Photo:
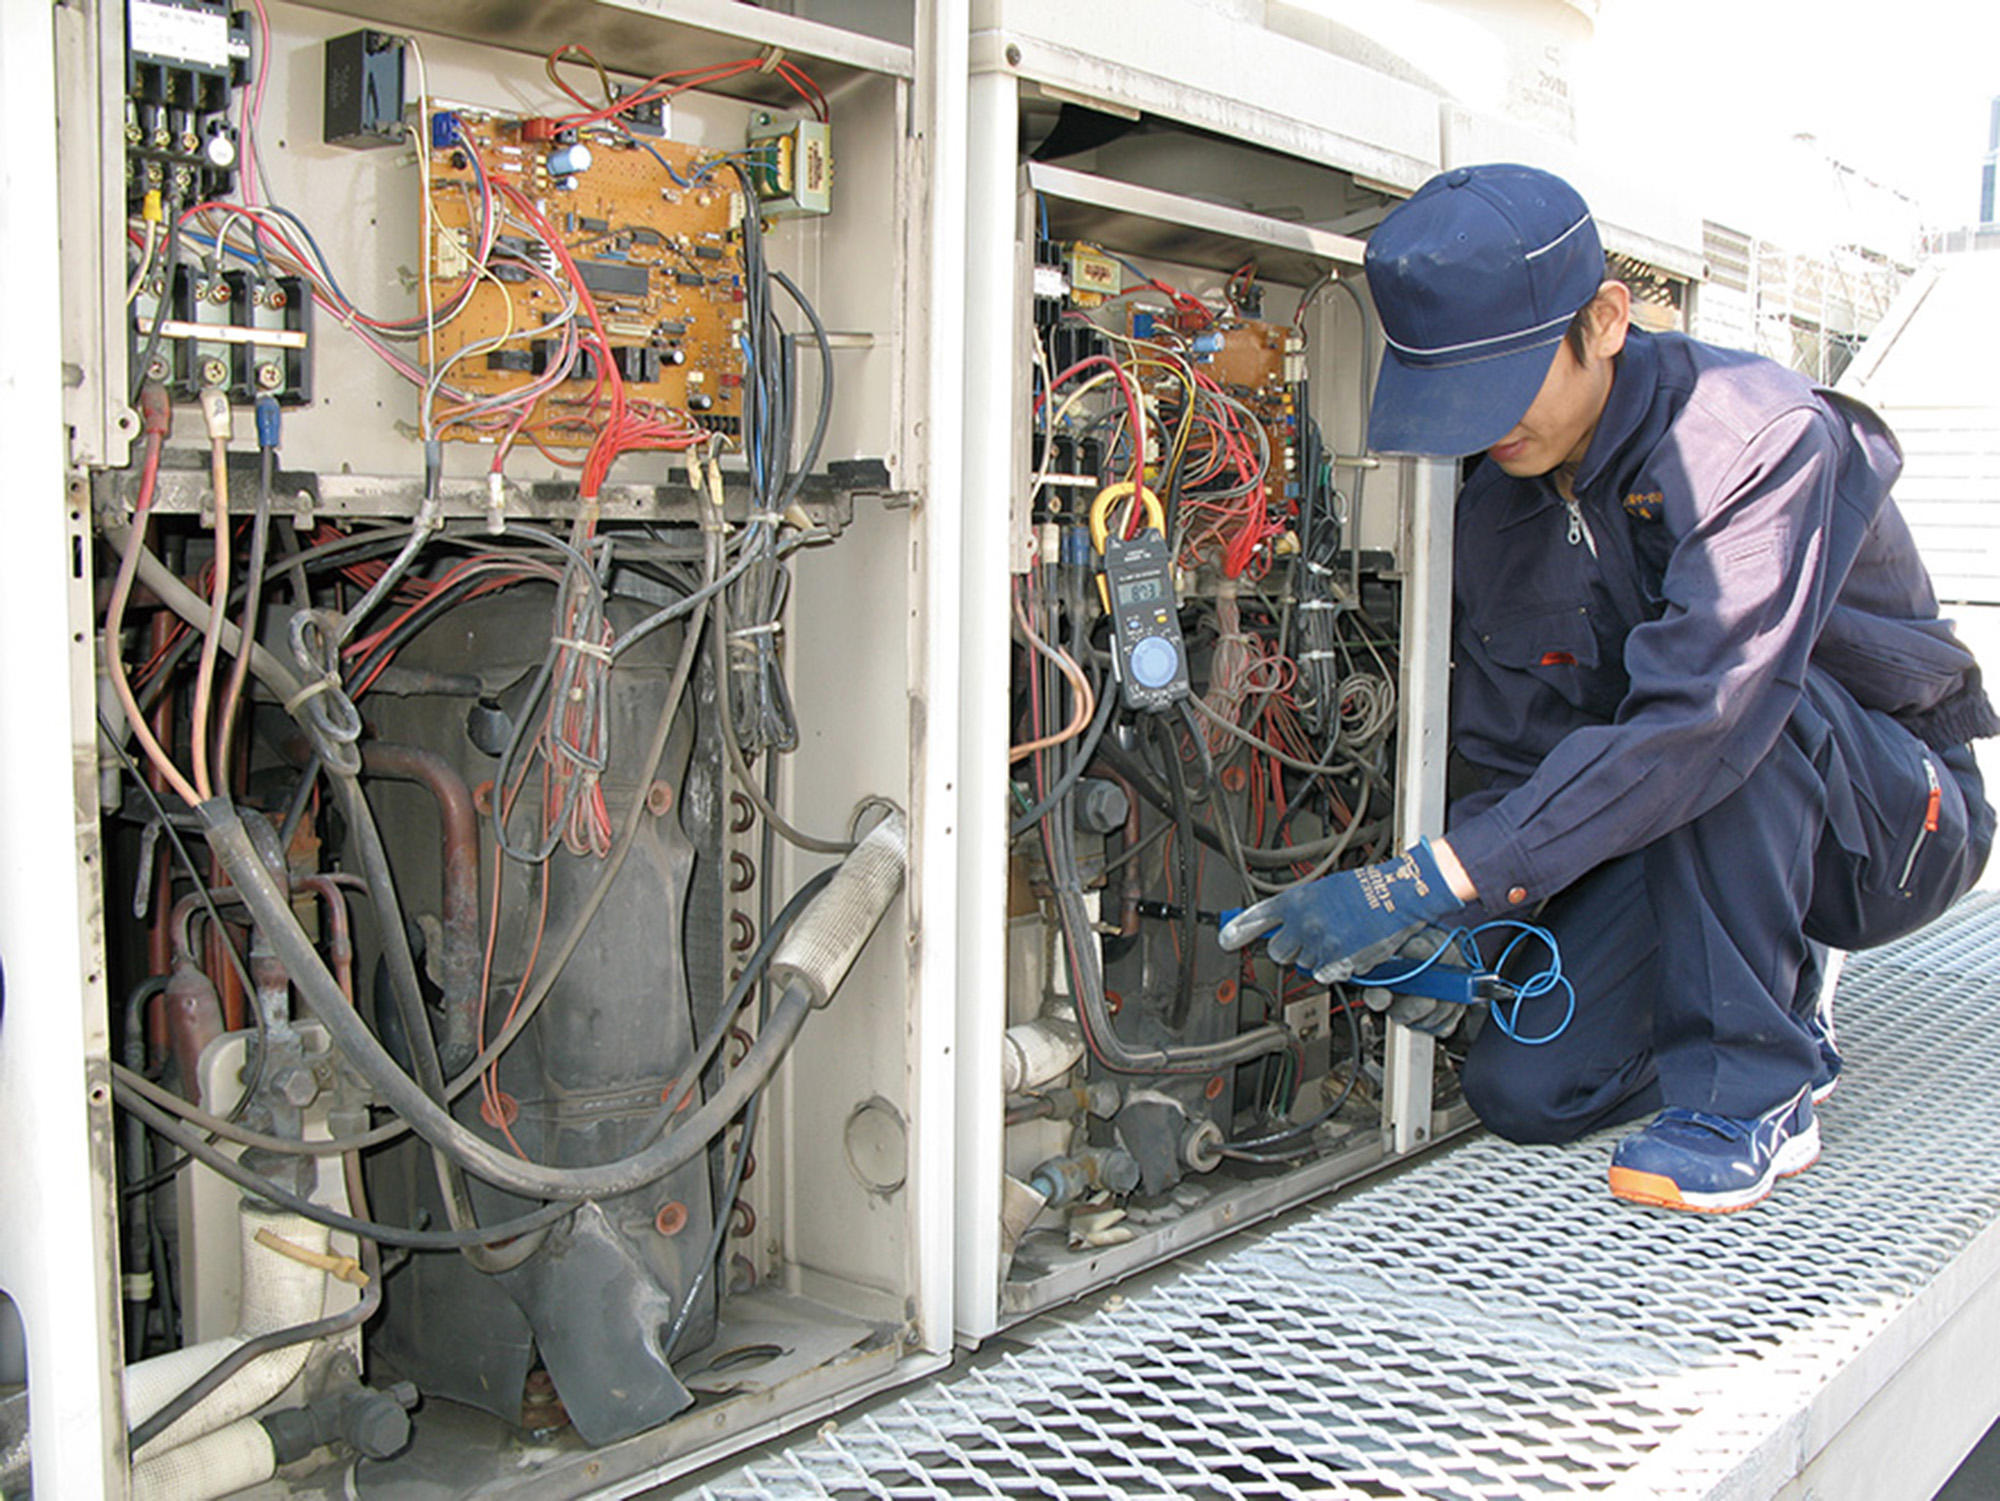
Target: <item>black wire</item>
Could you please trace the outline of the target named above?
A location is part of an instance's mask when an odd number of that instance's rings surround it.
[[[1163,716],[1150,716],[1155,743],[1169,765],[1168,788],[1172,806],[1171,818],[1177,831],[1175,854],[1181,891],[1181,943],[1174,996],[1167,1019],[1168,1027],[1179,1032],[1187,1023],[1192,1007],[1198,924],[1197,851],[1193,832],[1195,825],[1178,753]]]
[[[751,1152],[751,1144],[758,1118],[761,1095],[761,1091],[748,1101],[743,1114],[738,1146],[733,1158],[730,1174],[714,1215],[710,1238],[701,1261],[667,1333],[661,1342],[662,1356],[670,1360],[685,1333],[703,1289],[714,1271],[729,1230],[736,1196],[740,1188]]]
[[[128,776],[143,795],[199,895],[219,941],[229,957],[247,997],[256,997],[257,987],[235,945],[228,938],[221,914],[208,890],[206,882],[157,794],[123,744],[120,737],[100,708],[96,718],[103,737],[118,755]],[[226,1119],[234,1121],[240,1118],[262,1081],[267,1053],[266,1023],[260,1009],[253,1003],[246,1008],[256,1022],[257,1042],[251,1074]]]
[[[187,1155],[182,1155],[166,1166],[155,1170],[146,1177],[121,1189],[121,1198],[128,1199],[145,1194],[164,1185],[193,1163],[195,1159]]]
[[[200,1131],[185,1125],[141,1096],[120,1090],[120,1106],[138,1115],[149,1127],[253,1195],[333,1228],[393,1245],[420,1250],[452,1250],[502,1243],[557,1223],[578,1206],[567,1201],[551,1202],[520,1218],[466,1230],[429,1231],[395,1226],[347,1215],[294,1193],[267,1179],[208,1142]]]
[[[1301,1137],[1307,1137],[1332,1118],[1344,1107],[1356,1087],[1362,1071],[1362,1041],[1360,1027],[1353,1003],[1340,1007],[1348,1025],[1352,1055],[1346,1082],[1337,1098],[1328,1106],[1307,1120],[1279,1131],[1245,1141],[1225,1143],[1222,1152],[1227,1159],[1251,1162],[1278,1162],[1304,1154],[1312,1149],[1309,1142],[1292,1151],[1264,1156],[1260,1149]]]
[[[313,752],[301,772],[290,799],[280,828],[279,848],[289,850],[310,806],[312,793],[324,768],[324,763],[317,752]]]
[[[1118,698],[1117,685],[1107,678],[1098,685],[1099,702],[1096,713],[1072,762],[1041,801],[1014,818],[1009,829],[1010,837],[1018,838],[1030,830],[1072,791],[1094,757],[1116,707]]]
[[[127,1434],[127,1454],[134,1454],[167,1430],[263,1354],[336,1335],[361,1326],[381,1307],[382,1295],[379,1253],[373,1240],[361,1238],[360,1247],[368,1278],[359,1301],[348,1308],[322,1318],[247,1338]]]
[[[162,345],[164,325],[168,319],[168,303],[173,295],[175,275],[179,267],[181,249],[180,218],[181,198],[177,192],[165,205],[168,228],[162,274],[162,293],[155,307],[152,329],[132,372],[129,403],[136,406],[149,369]]]

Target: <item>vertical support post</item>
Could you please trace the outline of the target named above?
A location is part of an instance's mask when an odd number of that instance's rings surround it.
[[[1404,460],[1402,671],[1401,699],[1403,719],[1399,741],[1397,832],[1399,843],[1406,847],[1427,833],[1442,831],[1445,810],[1451,605],[1453,470],[1448,460]],[[1391,1023],[1385,1059],[1384,1128],[1390,1152],[1402,1154],[1427,1145],[1431,1139],[1434,1038]]]
[[[1019,318],[1016,235],[1019,189],[1017,84],[1009,73],[981,72],[971,76],[967,105],[964,389],[968,398],[963,440],[961,617],[961,804],[967,815],[960,848],[958,1067],[957,1324],[962,1335],[980,1338],[997,1328],[1004,1134],[1000,1047],[1006,1019],[1007,810],[1009,514],[1014,465]]]
[[[57,298],[20,297],[0,352],[0,412],[4,410],[12,491],[8,543],[0,557],[0,702],[9,706],[0,735],[0,961],[5,963],[6,1003],[0,1024],[0,1199],[14,1210],[0,1219],[0,1284],[18,1304],[27,1332],[35,1493],[80,1498],[125,1495],[117,1357],[121,1343],[111,1171],[111,1118],[100,933],[94,916],[100,901],[87,493],[66,494],[62,348]],[[47,129],[30,129],[0,159],[0,264],[38,268],[45,282],[67,267],[53,211],[59,191],[55,140]],[[0,6],[0,90],[13,120],[51,122],[56,116],[55,10],[47,5]],[[99,288],[63,277],[65,296],[97,296]]]
[[[926,719],[917,771],[923,815],[917,822],[912,938],[922,943],[913,1117],[916,1184],[914,1251],[922,1347],[940,1355],[951,1349],[954,1324],[954,1229],[957,1137],[955,1057],[961,987],[957,964],[959,860],[963,839],[959,738],[963,681],[957,645],[969,634],[959,573],[967,508],[958,496],[965,410],[966,102],[970,17],[968,0],[937,0],[917,8],[916,118],[923,137],[917,157],[922,187],[926,363],[921,416],[924,502],[916,511],[923,565],[921,618],[912,624],[920,658]]]

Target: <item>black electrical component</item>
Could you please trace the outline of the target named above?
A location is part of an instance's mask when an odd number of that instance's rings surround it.
[[[325,144],[359,149],[398,145],[404,141],[405,73],[406,42],[387,32],[365,29],[330,39],[325,45],[324,65],[323,138]]]
[[[228,0],[132,0],[127,8],[126,133],[127,202],[138,206],[150,192],[182,204],[225,197],[233,191],[239,148],[229,117],[233,91],[245,81],[249,52],[246,17],[231,15]]]
[[[618,117],[632,134],[662,139],[666,132],[664,98],[655,96],[621,110]],[[613,84],[612,95],[614,100],[623,99],[629,91],[626,84]]]
[[[286,406],[304,406],[313,400],[312,291],[298,275],[266,276],[247,269],[230,270],[218,279],[196,265],[181,264],[168,282],[144,290],[134,303],[130,335],[133,361],[148,360],[145,377],[165,384],[177,399],[191,401],[207,388],[225,389],[233,404],[248,405],[267,394]],[[154,319],[164,320],[157,338],[153,331]]]
[[[662,369],[660,352],[648,346],[616,346],[612,352],[624,381],[635,384],[651,384],[660,381]]]

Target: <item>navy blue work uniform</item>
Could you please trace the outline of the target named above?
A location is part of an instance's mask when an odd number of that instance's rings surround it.
[[[1556,1042],[1531,1048],[1488,1026],[1474,1041],[1463,1078],[1468,1098],[1487,1125],[1517,1141],[1561,1141],[1671,1105],[1750,1119],[1786,1101],[1815,1076],[1819,1050],[1805,1027],[1818,993],[1820,944],[1859,949],[1926,924],[1977,880],[1995,827],[1967,741],[2000,731],[1971,656],[1939,617],[1931,584],[1889,491],[1902,463],[1893,436],[1871,411],[1756,357],[1633,329],[1615,363],[1612,392],[1566,501],[1550,477],[1516,479],[1483,462],[1456,503],[1453,746],[1474,787],[1450,808],[1448,839],[1482,898],[1469,916],[1532,917],[1554,931],[1577,996],[1575,1019]],[[1524,1035],[1540,1031],[1532,1008],[1520,1018]]]

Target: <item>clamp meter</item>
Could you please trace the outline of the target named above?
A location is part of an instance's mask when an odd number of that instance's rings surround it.
[[[1091,541],[1103,558],[1100,589],[1114,628],[1114,665],[1126,706],[1138,712],[1160,712],[1188,697],[1190,688],[1185,648],[1179,625],[1172,571],[1173,560],[1164,535],[1164,507],[1153,491],[1131,481],[1107,486],[1093,501],[1089,515]],[[1130,539],[1112,534],[1111,513],[1121,502],[1131,505],[1145,525]]]
[[[1125,704],[1137,712],[1159,712],[1186,698],[1191,689],[1172,578],[1172,560],[1165,540],[1158,531],[1146,531],[1131,539],[1107,538],[1103,555],[1103,568],[1115,638],[1114,660]]]

